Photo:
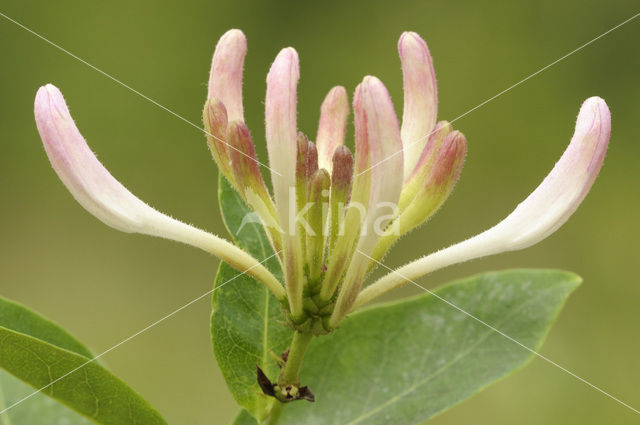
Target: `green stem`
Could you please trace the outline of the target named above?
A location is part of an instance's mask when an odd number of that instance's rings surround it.
[[[311,333],[303,333],[295,331],[292,342],[290,346],[288,357],[278,381],[279,387],[286,387],[287,385],[298,386],[299,388],[300,382],[299,375],[305,353],[313,337]],[[275,399],[267,417],[264,421],[262,425],[277,425],[285,405],[285,404]]]
[[[281,374],[278,382],[280,386],[293,385],[299,385],[299,374],[303,359],[313,335],[309,333],[303,333],[296,331],[294,334],[287,360]]]

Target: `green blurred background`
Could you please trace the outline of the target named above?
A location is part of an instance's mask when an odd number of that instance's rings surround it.
[[[401,75],[395,42],[403,30],[416,30],[427,40],[435,61],[440,97],[439,118],[450,120],[640,11],[636,0],[605,2],[574,0],[509,1],[255,1],[2,1],[1,11],[195,123],[199,124],[212,52],[218,37],[230,27],[242,28],[250,46],[245,68],[245,114],[263,159],[263,100],[267,69],[280,48],[291,45],[300,52],[299,128],[314,137],[321,100],[332,85],[344,84],[350,92],[366,73],[384,80],[399,111],[402,103]],[[61,323],[99,353],[211,288],[218,261],[185,245],[111,230],[84,211],[69,195],[48,164],[33,121],[32,102],[38,86],[51,82],[60,87],[82,132],[107,167],[136,194],[160,210],[217,233],[224,233],[216,200],[216,169],[200,132],[20,28],[0,17],[0,291]],[[640,17],[454,123],[469,139],[469,152],[462,178],[452,198],[434,219],[400,243],[385,262],[394,266],[487,228],[503,217],[538,184],[567,145],[581,101],[594,94],[603,97],[611,107],[613,123],[611,145],[602,173],[582,207],[560,231],[534,248],[453,267],[420,280],[426,286],[486,270],[519,267],[563,268],[579,273],[586,281],[570,300],[541,353],[640,409],[638,242],[640,89]],[[206,298],[110,353],[104,358],[114,371],[152,402],[173,425],[227,424],[237,410],[214,361],[209,342],[209,302]],[[638,424],[638,415],[538,358],[527,368],[430,422],[434,424]],[[415,288],[402,288],[393,297],[418,293]]]

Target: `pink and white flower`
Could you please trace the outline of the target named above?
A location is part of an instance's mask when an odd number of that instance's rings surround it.
[[[228,241],[162,214],[133,195],[102,166],[78,131],[59,90],[50,84],[39,89],[34,109],[37,125],[53,168],[78,202],[96,217],[116,229],[173,239],[204,249],[265,284],[289,308],[288,322],[298,330],[325,334],[338,326],[349,312],[397,286],[448,265],[506,251],[526,248],[549,236],[569,218],[587,194],[602,165],[609,142],[610,112],[602,98],[588,98],[581,108],[574,136],[564,154],[542,184],[503,221],[477,236],[407,264],[361,290],[368,273],[402,235],[427,221],[447,199],[460,175],[467,149],[466,137],[445,121],[437,122],[437,87],[432,59],[426,44],[415,32],[402,33],[398,45],[404,81],[404,112],[399,124],[389,93],[380,79],[367,75],[354,91],[353,104],[355,127],[355,156],[345,145],[347,121],[350,113],[347,92],[342,86],[331,88],[320,109],[320,118],[315,144],[297,130],[297,86],[300,75],[298,54],[291,46],[280,51],[268,72],[265,105],[266,140],[272,188],[265,186],[250,131],[244,121],[242,92],[243,68],[247,47],[245,36],[240,30],[231,30],[222,36],[214,52],[203,118],[208,145],[220,171],[260,219],[283,267],[284,282],[279,282],[257,260]]]

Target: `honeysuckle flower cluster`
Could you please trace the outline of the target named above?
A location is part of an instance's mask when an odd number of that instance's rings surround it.
[[[355,153],[344,144],[350,112],[347,90],[339,86],[332,88],[322,104],[315,143],[297,129],[297,85],[300,73],[297,51],[289,47],[279,52],[268,73],[265,106],[266,139],[272,188],[266,186],[243,113],[242,74],[247,42],[241,30],[229,30],[218,42],[213,58],[203,118],[208,145],[221,173],[260,219],[281,264],[285,281],[281,282],[255,258],[228,241],[162,214],[133,195],[103,167],[81,136],[58,89],[49,84],[39,89],[35,102],[35,119],[51,164],[67,188],[82,206],[108,225],[122,231],[142,233],[183,242],[204,249],[265,285],[284,306],[287,322],[299,332],[318,335],[334,330],[351,311],[408,281],[453,264],[488,255],[526,248],[549,236],[567,220],[587,194],[603,163],[610,135],[610,113],[604,101],[595,96],[582,103],[571,143],[548,176],[508,217],[490,229],[467,240],[414,261],[365,286],[368,273],[400,237],[428,220],[447,199],[460,175],[467,148],[466,138],[445,121],[437,122],[437,89],[432,60],[426,44],[416,33],[404,32],[398,43],[404,83],[404,109],[400,126],[388,91],[379,79],[367,75],[355,89],[352,106],[355,129]]]

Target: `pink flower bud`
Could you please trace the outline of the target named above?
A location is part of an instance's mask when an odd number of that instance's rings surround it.
[[[333,154],[337,147],[344,144],[349,108],[348,99],[346,91],[343,86],[336,86],[327,95],[322,104],[320,119],[316,141],[318,151],[319,167],[328,170],[330,174],[332,170],[332,162]]]
[[[332,161],[333,163],[333,171],[331,175],[331,183],[332,191],[340,191],[343,195],[340,196],[347,202],[353,177],[353,157],[347,146],[341,145],[335,150]]]
[[[439,154],[442,145],[445,139],[453,130],[452,126],[447,121],[442,121],[437,123],[429,138],[428,142],[424,148],[413,170],[409,176],[405,181],[399,204],[399,210],[403,211],[414,198],[418,192],[423,186]]]
[[[353,157],[347,146],[341,145],[336,148],[333,157],[333,171],[331,175],[330,204],[330,234],[329,249],[332,249],[337,239],[338,233],[343,224],[345,209],[349,202],[353,175]]]
[[[229,123],[227,135],[227,140],[230,145],[229,154],[231,167],[233,171],[234,177],[243,195],[248,189],[262,197],[268,197],[268,193],[261,174],[257,160],[254,145],[248,127],[241,121],[234,121]]]
[[[458,131],[453,131],[446,136],[441,146],[426,178],[412,201],[398,218],[397,223],[400,227],[399,235],[405,234],[426,221],[442,206],[451,193],[460,175],[466,154],[467,147],[464,135]]]
[[[404,168],[404,175],[406,179],[413,170],[419,157],[425,146],[436,122],[437,112],[437,85],[431,56],[427,45],[419,35],[413,32],[404,32],[400,38],[398,45],[398,49],[402,65],[404,88],[404,108],[401,133],[404,150],[405,163]]]
[[[285,232],[289,232],[289,203],[292,201],[289,196],[289,189],[295,187],[295,168],[297,153],[297,131],[296,127],[297,87],[299,76],[298,56],[294,48],[286,48],[279,53],[271,67],[267,77],[267,92],[265,102],[266,136],[276,205],[279,212],[280,221]]]
[[[273,192],[280,225],[284,231],[283,244],[284,253],[283,257],[285,282],[291,310],[292,317],[298,319],[302,316],[303,264],[301,240],[296,234],[295,212],[297,207],[296,196],[297,123],[297,85],[299,78],[299,62],[297,52],[289,47],[280,51],[270,69],[267,78],[267,91],[265,101],[266,138],[272,177]]]
[[[220,39],[217,45],[213,56],[208,87],[208,98],[217,98],[225,105],[228,115],[230,121],[240,120],[244,121],[243,113],[242,90],[243,64],[247,49],[246,39],[241,30],[233,29],[226,32]]]
[[[241,190],[237,185],[230,164],[230,158],[229,153],[231,149],[227,140],[227,130],[228,120],[226,108],[222,102],[214,97],[208,99],[203,110],[203,122],[208,146],[213,157],[220,171],[231,184],[239,191]]]
[[[367,76],[361,84],[361,92],[362,100],[358,107],[362,109],[363,117],[358,125],[366,127],[366,138],[369,151],[370,150],[372,166],[363,173],[371,175],[371,188],[366,221],[371,231],[367,231],[360,239],[360,249],[366,252],[370,252],[378,236],[373,230],[374,225],[385,227],[377,220],[384,215],[389,215],[389,210],[381,206],[386,204],[397,206],[400,196],[403,180],[403,175],[397,171],[403,169],[402,143],[398,123],[392,101],[383,83],[375,77]]]

